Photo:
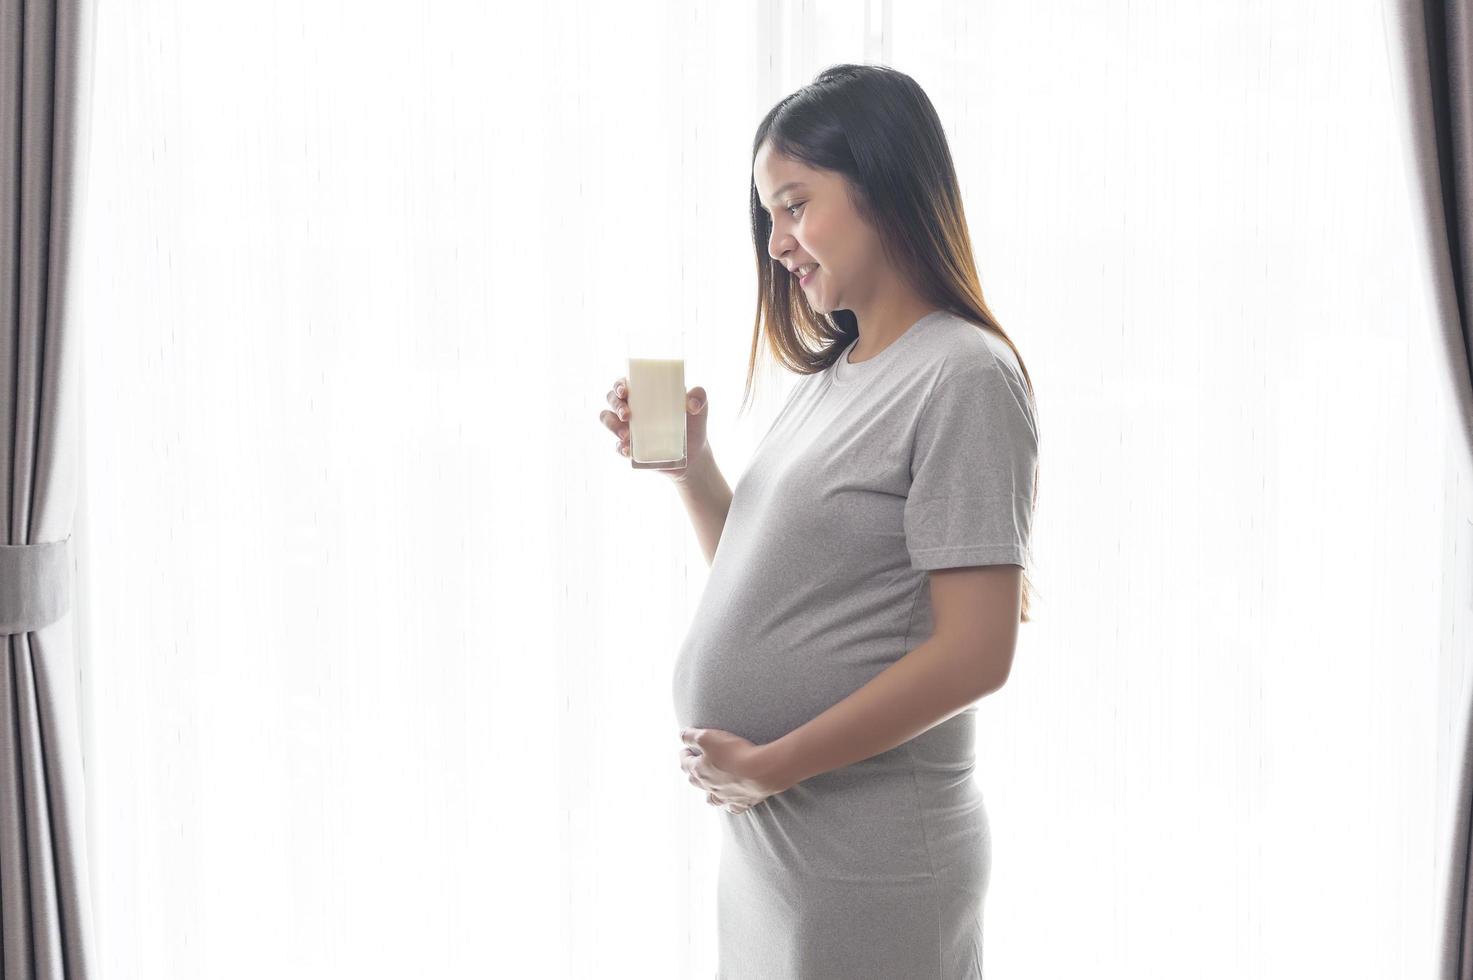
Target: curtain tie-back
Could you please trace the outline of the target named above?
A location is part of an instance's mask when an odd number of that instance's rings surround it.
[[[58,620],[69,610],[71,594],[71,536],[64,540],[28,545],[0,545],[0,635],[34,632]]]

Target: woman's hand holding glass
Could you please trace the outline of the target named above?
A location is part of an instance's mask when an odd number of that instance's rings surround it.
[[[708,401],[703,387],[697,386],[688,390],[685,401],[686,417],[686,465],[674,468],[661,468],[656,470],[679,482],[685,479],[691,463],[703,455],[707,447],[707,435]],[[617,438],[614,450],[627,459],[630,451],[629,426],[630,410],[628,399],[627,377],[617,378],[605,397],[611,407],[600,412],[599,419]]]

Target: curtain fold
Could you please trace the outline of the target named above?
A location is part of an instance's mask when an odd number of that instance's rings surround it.
[[[5,980],[82,980],[93,975],[93,944],[71,585],[74,570],[71,543],[79,464],[78,331],[69,314],[78,208],[78,168],[84,160],[91,50],[91,0],[0,0],[0,74],[5,79],[0,114],[0,173],[4,176],[0,215],[6,248],[0,268],[0,299],[7,314],[0,352],[0,502],[5,520],[0,545],[0,636],[6,658],[0,673],[0,976]]]
[[[1473,446],[1473,387],[1473,264],[1473,37],[1467,0],[1390,0],[1386,9],[1393,22],[1387,36],[1405,100],[1404,111],[1410,130],[1414,207],[1419,208],[1434,271],[1436,308],[1447,333],[1445,344],[1462,411],[1462,428]],[[1449,980],[1473,980],[1473,838],[1473,706],[1461,705],[1463,721],[1448,854],[1443,855],[1445,868],[1439,977]]]
[[[1469,32],[1470,11],[1465,0],[1421,0],[1427,57],[1427,74],[1425,82],[1430,100],[1431,126],[1425,137],[1431,140],[1437,164],[1436,172],[1440,201],[1439,223],[1447,244],[1448,262],[1463,343],[1464,364],[1473,378],[1473,337],[1470,333],[1470,314],[1473,310],[1468,288],[1473,281],[1473,176],[1473,91],[1469,77],[1473,70],[1473,39]]]

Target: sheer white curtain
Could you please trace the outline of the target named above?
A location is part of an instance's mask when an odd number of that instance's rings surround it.
[[[986,915],[988,973],[1011,977],[1425,977],[1434,961],[1446,786],[1466,682],[1471,478],[1435,336],[1427,267],[1413,237],[1380,3],[871,3],[103,4],[98,15],[95,113],[82,274],[88,331],[85,500],[79,520],[84,688],[99,950],[109,978],[711,976],[719,819],[680,771],[668,672],[707,567],[665,478],[630,469],[596,419],[635,329],[683,335],[689,384],[708,388],[716,458],[734,486],[788,379],[766,373],[753,412],[737,415],[755,298],[746,202],[752,129],[766,108],[831,62],[880,60],[915,76],[946,121],[987,297],[1033,372],[1043,431],[1034,608],[1008,685],[982,705],[978,771],[995,841]]]

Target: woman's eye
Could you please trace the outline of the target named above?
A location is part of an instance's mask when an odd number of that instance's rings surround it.
[[[791,215],[793,209],[802,206],[802,201],[798,204],[792,205],[786,207],[785,210],[788,210]],[[794,217],[798,217],[795,214]]]

